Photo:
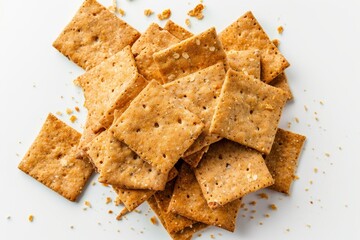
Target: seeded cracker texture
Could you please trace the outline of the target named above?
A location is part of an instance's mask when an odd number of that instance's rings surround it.
[[[115,109],[122,109],[128,105],[126,104],[130,101],[146,86],[147,82],[142,75],[138,73],[135,61],[129,46],[128,46],[97,66],[88,71],[76,79],[75,83],[79,85],[83,88],[85,97],[85,102],[84,104],[88,111],[89,118],[95,119],[91,122],[93,123],[92,130],[96,133],[102,128],[109,128],[113,121]]]
[[[193,36],[193,34],[187,30],[170,20],[168,20],[165,25],[164,28],[166,30],[176,37],[181,40],[184,40]]]
[[[184,108],[173,95],[173,94],[155,81],[151,81],[147,87],[133,100],[129,107],[116,121],[110,129],[116,138],[124,142],[143,159],[163,173],[168,173],[171,169],[184,153],[194,142],[203,130],[204,125],[199,117]]]
[[[220,33],[219,36],[224,48],[226,51],[233,50],[252,50],[259,49],[261,53],[261,80],[268,83],[272,80],[282,72],[289,66],[288,62],[272,42],[264,31],[251,12],[247,12],[236,21]]]
[[[209,129],[210,129],[211,119],[214,113],[217,101],[217,99],[220,95],[221,88],[225,78],[225,71],[223,62],[220,62],[214,65],[196,72],[187,76],[166,84],[164,85],[165,89],[169,90],[179,101],[184,107],[200,117],[205,126],[203,131],[192,145],[184,154],[184,156],[188,156],[221,139],[217,134],[210,134]]]
[[[197,179],[200,185],[205,198],[210,208],[215,208],[226,204],[242,197],[247,194],[272,185],[274,181],[269,171],[261,154],[257,151],[243,146],[229,140],[223,139],[221,141],[211,145],[207,153],[194,171]]]
[[[20,163],[18,167],[21,170],[45,185],[71,201],[75,201],[83,189],[88,179],[93,171],[92,165],[86,161],[75,158],[78,143],[81,135],[76,131],[58,119],[54,115],[49,114],[40,132],[28,151]]]
[[[221,61],[226,63],[226,55],[218,38],[215,28],[211,28],[206,31],[198,35],[189,38],[164,50],[154,53],[153,57],[159,68],[160,73],[162,74],[165,82],[170,82],[174,80],[185,76],[215,64]]]
[[[287,94],[282,90],[271,86],[257,79],[250,75],[246,75],[241,72],[237,72],[230,69],[227,73],[218,103],[211,123],[210,132],[218,134],[223,137],[255,149],[265,154],[269,153],[275,137],[282,110],[287,100]]]
[[[249,75],[253,75],[256,79],[260,79],[261,70],[260,61],[260,51],[258,50],[251,50],[241,51],[231,50],[226,53],[229,66],[231,68],[236,71],[241,71]]]
[[[169,211],[173,212],[193,220],[196,221],[202,222],[209,225],[213,225],[233,232],[235,229],[236,216],[241,204],[241,200],[237,199],[232,202],[212,210],[208,205],[203,195],[199,184],[196,179],[195,175],[190,166],[185,163],[183,163],[176,182],[172,198],[171,199],[169,207]]]
[[[56,49],[85,70],[89,70],[124,48],[125,46],[133,44],[140,35],[138,31],[117,17],[103,6],[94,0],[85,0],[84,2],[74,17],[55,41],[53,45]]]
[[[173,240],[188,240],[192,239],[193,234],[207,227],[207,225],[199,222],[194,223],[192,226],[186,228],[181,231],[174,233],[170,233],[168,229],[166,228],[166,224],[163,218],[159,207],[154,197],[150,197],[147,201],[149,205],[156,214],[164,227],[166,229]]]
[[[92,161],[95,165],[100,173],[99,182],[113,185],[121,188],[136,189],[164,190],[166,182],[167,182],[168,174],[164,174],[159,171],[143,160],[125,144],[119,141],[113,137],[111,132],[107,130],[103,132],[92,141],[87,152]]]
[[[306,138],[304,136],[281,129],[278,129],[270,154],[266,156],[265,160],[268,167],[272,175],[275,180],[275,184],[270,187],[271,189],[288,194],[290,194],[290,188],[292,183],[295,178],[295,174],[297,167],[298,159],[302,149],[304,143]]]

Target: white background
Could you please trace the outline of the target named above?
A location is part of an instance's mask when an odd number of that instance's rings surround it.
[[[291,122],[290,130],[306,135],[307,140],[297,174],[301,178],[294,183],[290,197],[267,190],[270,200],[261,200],[254,194],[246,197],[244,202],[257,201],[256,207],[247,205],[248,211],[241,210],[237,222],[236,233],[231,233],[212,227],[205,231],[196,239],[209,239],[211,234],[217,239],[359,239],[360,229],[359,185],[360,111],[360,79],[358,70],[360,66],[360,2],[356,0],[320,0],[316,1],[304,0],[291,1],[287,0],[203,0],[206,7],[202,22],[192,18],[191,32],[198,33],[212,26],[219,32],[248,10],[252,11],[271,38],[280,38],[280,49],[292,65],[287,72],[295,100],[286,106],[280,125],[284,129]],[[83,71],[56,51],[51,44],[76,12],[82,1],[78,0],[15,0],[0,0],[0,131],[0,239],[130,239],[170,239],[161,226],[152,225],[149,220],[153,215],[146,203],[140,207],[141,213],[133,213],[120,222],[115,220],[115,214],[107,214],[110,209],[117,213],[121,209],[111,204],[105,205],[106,197],[115,197],[111,190],[98,183],[94,186],[89,185],[77,204],[70,202],[45,187],[17,169],[18,164],[40,129],[48,113],[63,112],[61,119],[80,130],[85,116],[82,92],[71,83]],[[172,20],[184,26],[187,12],[199,2],[194,0],[120,0],[118,5],[126,11],[125,20],[142,32],[152,21],[159,22],[154,14],[150,18],[143,16],[143,9],[150,8],[157,13],[166,8],[173,9]],[[79,120],[75,124],[71,124],[65,109],[80,106]],[[83,211],[85,200],[90,201],[93,207]],[[268,204],[277,204],[278,211],[268,210]],[[283,34],[279,35],[276,29],[281,24],[284,28]],[[30,214],[34,215],[34,222],[30,223],[27,219]],[[106,6],[111,6],[111,0],[102,0]],[[96,175],[90,181],[96,181]],[[269,214],[269,219],[263,216]]]

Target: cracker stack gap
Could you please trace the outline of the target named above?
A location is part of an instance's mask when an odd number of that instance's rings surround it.
[[[83,189],[93,170],[99,173],[99,182],[111,185],[118,196],[116,202],[125,206],[116,219],[130,212],[147,200],[172,239],[190,239],[194,233],[211,224],[230,231],[235,231],[236,219],[241,203],[241,198],[247,194],[267,187],[288,194],[295,175],[298,159],[306,137],[277,128],[285,102],[293,98],[284,70],[289,64],[263,30],[251,12],[246,13],[218,35],[214,27],[195,35],[169,20],[163,28],[153,22],[142,35],[94,0],[86,0],[68,25],[55,41],[53,46],[75,63],[87,71],[73,82],[83,88],[88,115],[82,136],[50,113],[38,136],[19,165],[20,169],[71,201],[75,201]]]

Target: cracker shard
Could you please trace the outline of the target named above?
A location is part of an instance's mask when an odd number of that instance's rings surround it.
[[[198,117],[180,105],[170,91],[165,90],[164,87],[155,81],[151,81],[147,87],[133,100],[129,107],[115,122],[110,129],[116,138],[125,143],[144,160],[163,173],[169,172],[170,170],[200,134],[205,126]]]
[[[133,44],[140,35],[138,31],[117,17],[103,6],[94,0],[85,0],[81,7],[67,26],[54,42],[53,45],[56,49],[85,70],[89,70],[124,48],[125,46]]]
[[[242,16],[219,34],[219,37],[225,50],[227,51],[232,50],[246,50],[259,49],[261,52],[261,80],[267,83],[274,79],[278,75],[282,72],[289,66],[288,62],[285,58],[271,41],[258,22],[250,11]]]
[[[235,229],[236,216],[241,203],[240,199],[235,200],[232,202],[212,210],[208,205],[205,199],[199,184],[196,179],[195,175],[189,166],[185,163],[183,163],[176,182],[172,198],[171,199],[169,207],[169,211],[179,214],[190,219],[219,227],[233,232]]]
[[[219,142],[212,144],[202,160],[194,171],[197,179],[200,185],[205,198],[210,208],[217,208],[242,197],[247,194],[272,185],[274,181],[269,171],[261,154],[257,151],[243,146],[228,140],[224,139]]]
[[[270,187],[271,189],[288,194],[290,193],[290,188],[292,183],[295,178],[295,174],[297,167],[298,159],[305,141],[307,137],[288,131],[279,128],[276,134],[275,140],[271,150],[270,154],[266,156],[265,160],[270,172],[275,180],[275,184]]]
[[[75,201],[83,189],[88,179],[93,171],[92,165],[86,161],[80,159],[76,159],[76,152],[78,143],[81,135],[76,131],[58,119],[54,115],[49,114],[41,130],[28,151],[20,163],[18,167],[21,170],[45,185],[71,201]]]
[[[119,141],[113,137],[111,132],[107,130],[98,135],[91,143],[87,152],[93,163],[94,163],[100,174],[99,178],[99,182],[116,186],[121,188],[134,189],[164,190],[168,175],[160,172],[143,160],[125,144]]]
[[[206,31],[198,35],[189,38],[164,50],[154,53],[153,57],[159,68],[159,70],[166,82],[170,82],[178,78],[180,78],[215,64],[220,61],[226,63],[226,56],[218,37],[215,28],[211,28]],[[182,57],[174,57],[174,54],[177,54]]]
[[[270,152],[272,144],[274,140],[281,113],[287,99],[287,94],[282,90],[271,86],[261,81],[256,79],[252,76],[230,69],[227,73],[221,92],[217,107],[211,123],[210,132],[252,148],[266,154]]]

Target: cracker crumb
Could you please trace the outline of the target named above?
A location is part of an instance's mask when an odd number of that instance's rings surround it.
[[[118,8],[117,12],[118,10],[118,12],[121,16],[125,16],[126,12],[121,8]]]
[[[283,26],[279,26],[277,29],[278,33],[281,34],[282,34],[284,30]]]
[[[274,204],[270,204],[269,207],[271,210],[277,210],[277,206]]]
[[[185,19],[185,23],[187,27],[190,27],[191,25],[190,19],[186,18],[188,19]]]
[[[94,180],[92,183],[92,186],[95,186],[96,184],[96,182]]]
[[[112,210],[108,210],[109,215],[110,214],[113,214],[113,211]]]
[[[211,239],[215,239],[215,236],[212,234],[210,235]]]
[[[267,194],[265,193],[258,193],[260,194],[256,194],[262,199],[268,199],[269,198]]]
[[[171,15],[171,11],[170,9],[167,9],[163,10],[163,12],[157,15],[158,19],[161,20],[169,19]]]
[[[28,221],[31,222],[33,222],[34,218],[34,216],[33,215],[29,215],[28,217]]]
[[[311,225],[309,224],[305,225],[309,228],[311,228]]]
[[[295,122],[298,123],[299,123],[299,120],[296,116],[295,118]]]
[[[306,105],[304,105],[304,108],[307,113],[308,109]]]
[[[271,216],[269,214],[265,214],[264,217],[269,218]]]
[[[84,202],[85,206],[86,206],[90,208],[91,208],[91,203],[88,201],[86,201]]]
[[[301,178],[297,175],[295,175],[294,178],[294,180],[299,180]]]
[[[66,112],[69,116],[70,115],[73,113],[73,109],[72,111],[69,107],[68,109],[67,107]]]
[[[155,225],[159,224],[158,223],[158,222],[155,216],[154,216],[150,218],[151,223]]]
[[[108,198],[107,196],[106,201],[105,203],[108,204],[112,202],[112,200],[109,196]]]
[[[70,120],[73,124],[77,119],[78,118],[74,115],[73,114],[70,118]]]
[[[256,210],[251,210],[251,213],[256,213]]]
[[[329,153],[325,153],[326,158],[327,157],[330,157],[330,154]]]
[[[321,103],[319,104],[324,105],[324,102],[322,101],[319,102]]]
[[[197,5],[196,6],[196,7],[188,12],[188,15],[192,17],[196,17],[199,21],[200,20],[204,18],[204,16],[202,12],[204,8],[204,5],[203,4],[199,4]]]
[[[77,106],[75,106],[75,110],[78,112],[80,112],[80,108]]]
[[[144,11],[144,15],[148,17],[152,15],[154,12],[150,9],[145,9]]]
[[[55,113],[59,116],[62,116],[62,112],[58,111]]]
[[[139,213],[139,214],[143,212],[142,211],[137,209],[135,209],[134,212]]]
[[[253,218],[254,220],[254,216],[250,216],[251,221]]]
[[[253,201],[249,202],[250,205],[255,206],[256,205],[256,201]]]
[[[290,229],[288,228],[285,230],[288,232],[290,232]]]
[[[289,128],[290,130],[291,126],[291,122],[288,122],[287,124],[287,128]]]
[[[263,225],[263,223],[261,222],[259,222],[259,225]]]
[[[314,173],[318,173],[318,168],[315,168],[313,169]]]
[[[203,235],[200,233],[196,235],[199,237],[201,237]]]
[[[280,40],[278,39],[273,39],[272,42],[276,47],[279,47],[280,43]]]
[[[115,13],[117,10],[117,0],[113,0],[112,2],[112,6],[109,6],[108,9],[110,12]]]
[[[72,225],[71,224],[70,229],[74,229],[74,226]]]

